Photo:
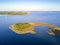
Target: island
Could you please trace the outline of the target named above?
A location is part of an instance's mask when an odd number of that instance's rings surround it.
[[[27,33],[36,34],[36,32],[34,30],[34,26],[46,26],[50,29],[49,30],[48,34],[53,35],[59,35],[60,33],[60,27],[58,27],[52,24],[48,24],[43,22],[31,22],[27,23],[18,23],[14,24],[9,27],[10,29],[18,34],[26,34]],[[58,32],[59,32],[59,33],[58,34]]]
[[[0,14],[3,15],[23,15],[27,14],[27,11],[0,11]]]

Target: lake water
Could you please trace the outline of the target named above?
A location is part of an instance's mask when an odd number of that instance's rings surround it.
[[[34,30],[34,31],[38,33],[36,34],[28,34],[30,33],[26,34],[22,34],[24,35],[18,34],[17,34],[11,30],[9,29],[9,25],[10,26],[15,23],[24,22],[44,22],[49,24],[53,24],[57,26],[60,26],[60,12],[30,12],[26,15],[20,15],[10,16],[4,15],[0,15],[0,45],[60,45],[60,37],[49,35],[48,32],[49,31],[48,27],[41,26],[37,26],[37,28],[35,25]]]

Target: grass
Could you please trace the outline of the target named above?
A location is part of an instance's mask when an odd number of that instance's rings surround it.
[[[21,32],[23,28],[24,29],[30,27],[31,25],[27,23],[16,23],[18,24],[14,24],[13,27],[15,30],[19,30],[20,31],[21,29]]]

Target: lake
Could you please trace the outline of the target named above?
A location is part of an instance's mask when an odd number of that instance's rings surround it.
[[[27,13],[29,14],[26,15],[11,15],[13,16],[7,15],[0,15],[0,45],[59,45],[60,43],[60,37],[51,35],[48,34],[48,30],[49,31],[48,27],[40,26],[36,26],[34,27],[34,31],[38,33],[37,34],[33,34],[27,33],[29,34],[22,34],[24,35],[20,34],[17,34],[11,30],[10,31],[9,26],[11,26],[13,24],[21,22],[44,22],[49,24],[53,24],[57,26],[60,26],[60,12],[58,11],[49,11],[43,12],[45,11],[37,12],[39,11],[35,12],[31,12],[33,11]]]

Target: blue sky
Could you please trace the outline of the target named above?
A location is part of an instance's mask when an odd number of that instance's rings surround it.
[[[0,11],[60,11],[60,0],[0,0]]]

